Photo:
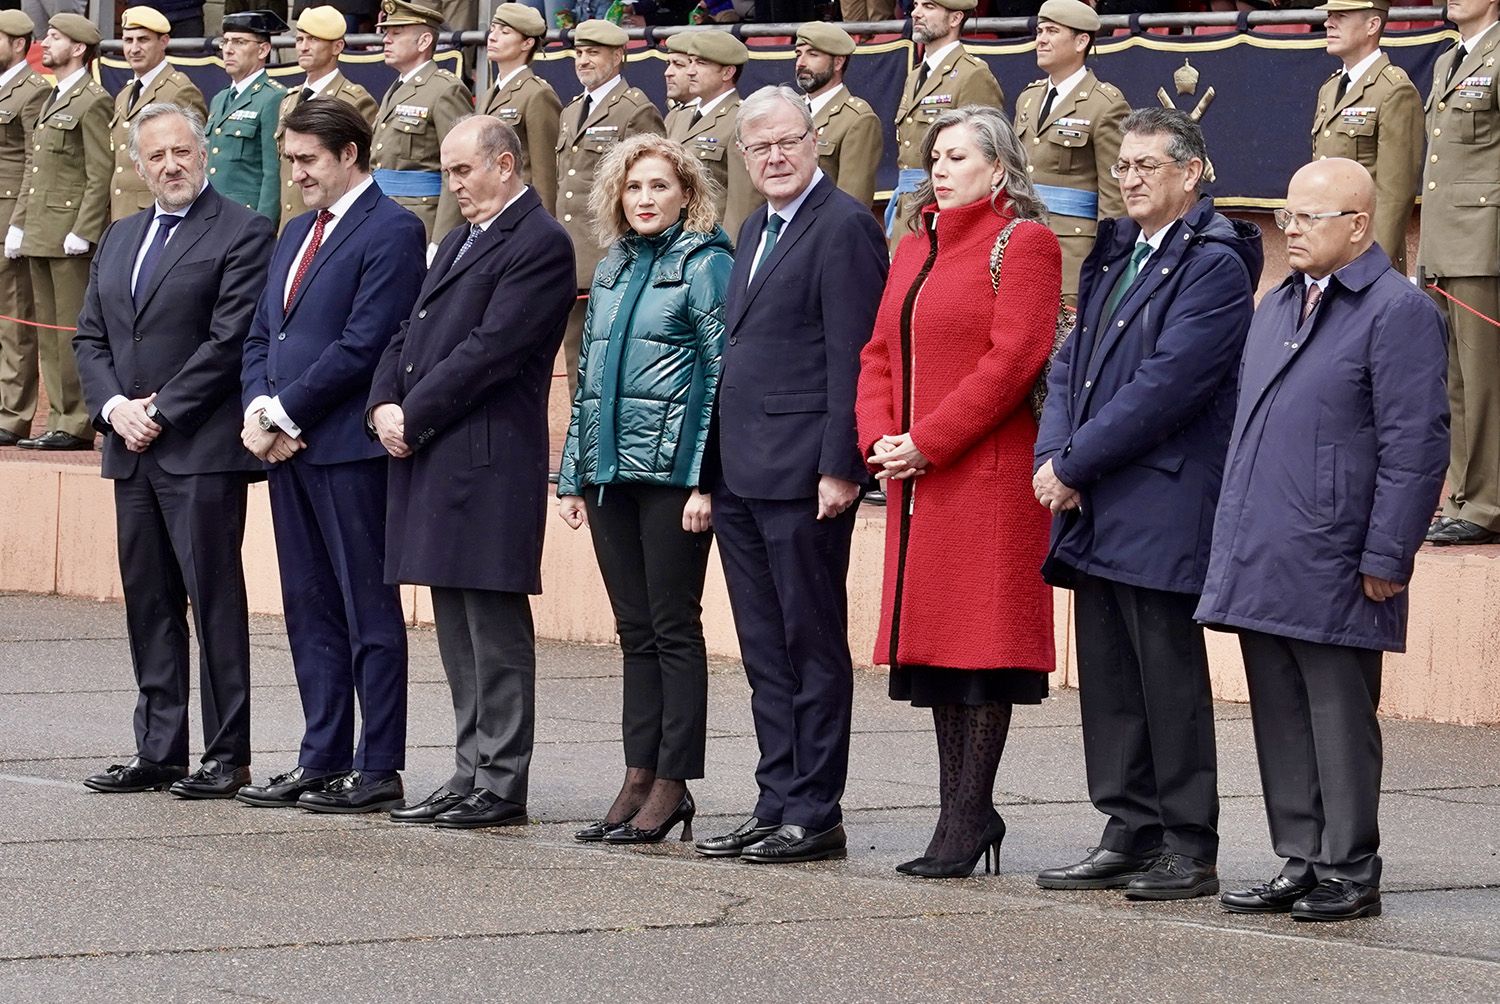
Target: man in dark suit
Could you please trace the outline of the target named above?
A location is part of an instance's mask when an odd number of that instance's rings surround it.
[[[857,498],[867,476],[853,414],[860,351],[871,334],[888,266],[884,238],[868,207],[840,190],[818,168],[817,144],[807,103],[787,86],[760,89],[741,105],[736,134],[755,188],[769,203],[752,213],[739,235],[727,303],[723,371],[704,469],[705,486],[713,489],[714,521],[745,669],[752,688],[752,708],[761,755],[756,774],[761,795],[750,817],[731,833],[697,842],[699,854],[770,863],[843,857],[846,843],[839,803],[846,779],[852,695],[852,665],[847,638],[846,577]]]
[[[468,225],[455,228],[440,244],[414,307],[381,358],[369,399],[370,426],[391,456],[386,563],[387,581],[430,585],[441,659],[451,687],[456,719],[456,770],[449,780],[418,804],[391,813],[397,821],[461,828],[525,824],[534,721],[535,643],[528,594],[539,593],[543,532],[549,503],[547,402],[554,359],[575,294],[573,249],[566,232],[520,178],[521,144],[515,132],[497,118],[473,115],[457,124],[442,142],[441,165]]]
[[[272,257],[269,274],[245,348],[242,384],[245,416],[242,439],[249,452],[270,463],[269,488],[286,622],[306,725],[296,767],[240,792],[238,800],[260,806],[294,805],[326,812],[386,811],[402,804],[407,697],[406,631],[398,588],[384,581],[387,455],[363,427],[366,398],[381,354],[414,301],[424,268],[425,236],[420,220],[382,194],[369,174],[370,128],[355,108],[341,101],[315,101],[297,108],[288,116],[284,149],[309,212],[289,224]],[[357,751],[353,751],[356,697],[362,726]]]
[[[139,689],[135,720],[137,756],[84,781],[92,789],[110,792],[155,790],[170,784],[172,793],[189,798],[231,797],[250,779],[248,613],[241,554],[249,483],[261,465],[239,445],[238,368],[263,278],[275,230],[268,220],[223,198],[205,183],[207,146],[197,114],[160,102],[144,109],[132,123],[129,140],[133,160],[154,196],[155,206],[115,223],[104,233],[95,256],[74,345],[93,424],[106,434],[102,474],[114,481],[119,554],[132,659]],[[198,643],[205,755],[200,768],[188,778],[189,645],[186,614],[191,600]]]
[[[1110,171],[1120,181],[1129,219],[1105,220],[1081,272],[1077,325],[1053,363],[1035,454],[1037,499],[1055,514],[1045,578],[1074,592],[1083,736],[1090,798],[1108,820],[1098,845],[1081,862],[1039,873],[1039,886],[1060,889],[1122,888],[1130,899],[1181,899],[1217,893],[1218,806],[1213,708],[1203,630],[1192,618],[1205,575],[1207,547],[1235,402],[1235,378],[1262,260],[1259,230],[1219,216],[1198,188],[1207,159],[1202,132],[1187,115],[1153,107],[1134,112],[1124,121],[1119,160]]]

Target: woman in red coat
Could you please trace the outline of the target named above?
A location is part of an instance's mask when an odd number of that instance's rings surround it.
[[[1039,574],[1047,546],[1050,514],[1035,504],[1031,487],[1032,455],[1037,429],[1027,400],[1053,345],[1061,282],[1059,243],[1043,222],[1045,209],[1027,177],[1025,155],[1005,117],[994,108],[964,107],[937,118],[923,141],[930,176],[913,201],[920,219],[895,254],[873,336],[863,351],[857,403],[860,442],[869,447],[869,463],[889,489],[883,601],[875,661],[891,665],[891,697],[933,710],[939,758],[940,816],[924,855],[897,868],[924,877],[968,876],[982,856],[996,862],[1006,825],[992,805],[994,781],[1015,704],[1035,704],[1045,697],[1054,660],[1051,593]],[[992,285],[990,253],[1005,226],[1019,217],[1005,252],[997,294]]]

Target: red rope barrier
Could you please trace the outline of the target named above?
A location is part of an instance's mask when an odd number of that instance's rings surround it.
[[[45,329],[67,331],[77,331],[76,327],[53,325],[35,321],[17,318],[6,315],[0,314],[0,321],[6,321]]]
[[[1426,288],[1430,290],[1434,290],[1450,301],[1492,325],[1500,328],[1500,321],[1490,317],[1442,289],[1435,283],[1430,283]]]

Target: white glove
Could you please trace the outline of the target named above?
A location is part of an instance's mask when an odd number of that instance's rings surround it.
[[[10,226],[6,234],[4,245],[4,255],[10,259],[16,259],[20,257],[24,231],[14,226]]]
[[[67,255],[77,255],[86,253],[91,249],[91,243],[70,232],[65,238],[63,244],[63,249]]]
[[[438,249],[438,243],[429,243],[426,252],[426,263],[429,269]]]

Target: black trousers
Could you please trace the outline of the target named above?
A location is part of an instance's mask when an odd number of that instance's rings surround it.
[[[186,611],[190,602],[199,649],[199,683],[205,758],[240,766],[250,764],[250,667],[247,602],[241,555],[247,504],[247,476],[241,473],[174,475],[163,470],[149,449],[140,456],[134,475],[114,481],[119,557],[131,654],[139,693],[134,719],[138,755],[152,762],[175,766],[188,765],[189,641]]]
[[[521,593],[435,587],[431,589],[439,650],[452,694],[456,723],[455,772],[447,783],[448,789],[464,795],[479,787],[515,803],[526,804],[534,739],[535,703],[535,639],[529,597]]]
[[[709,533],[691,533],[682,528],[682,514],[690,489],[656,485],[610,484],[586,489],[585,500],[594,548],[615,617],[623,655],[622,729],[626,766],[651,770],[659,777],[684,780],[700,778],[704,775],[707,707],[707,658],[701,618],[701,600],[712,537]]]
[[[1075,588],[1075,613],[1083,735],[1090,798],[1096,808],[1109,817],[1100,846],[1122,853],[1143,854],[1162,848],[1211,863],[1216,862],[1218,806],[1214,717],[1203,628],[1192,618],[1199,597],[1138,587],[1080,573]]]
[[[1281,873],[1299,884],[1339,878],[1374,886],[1380,883],[1378,811],[1383,756],[1378,711],[1383,653],[1378,651],[1301,641],[1252,631],[1241,631],[1240,640],[1245,663],[1257,754],[1274,852],[1287,861]]]

